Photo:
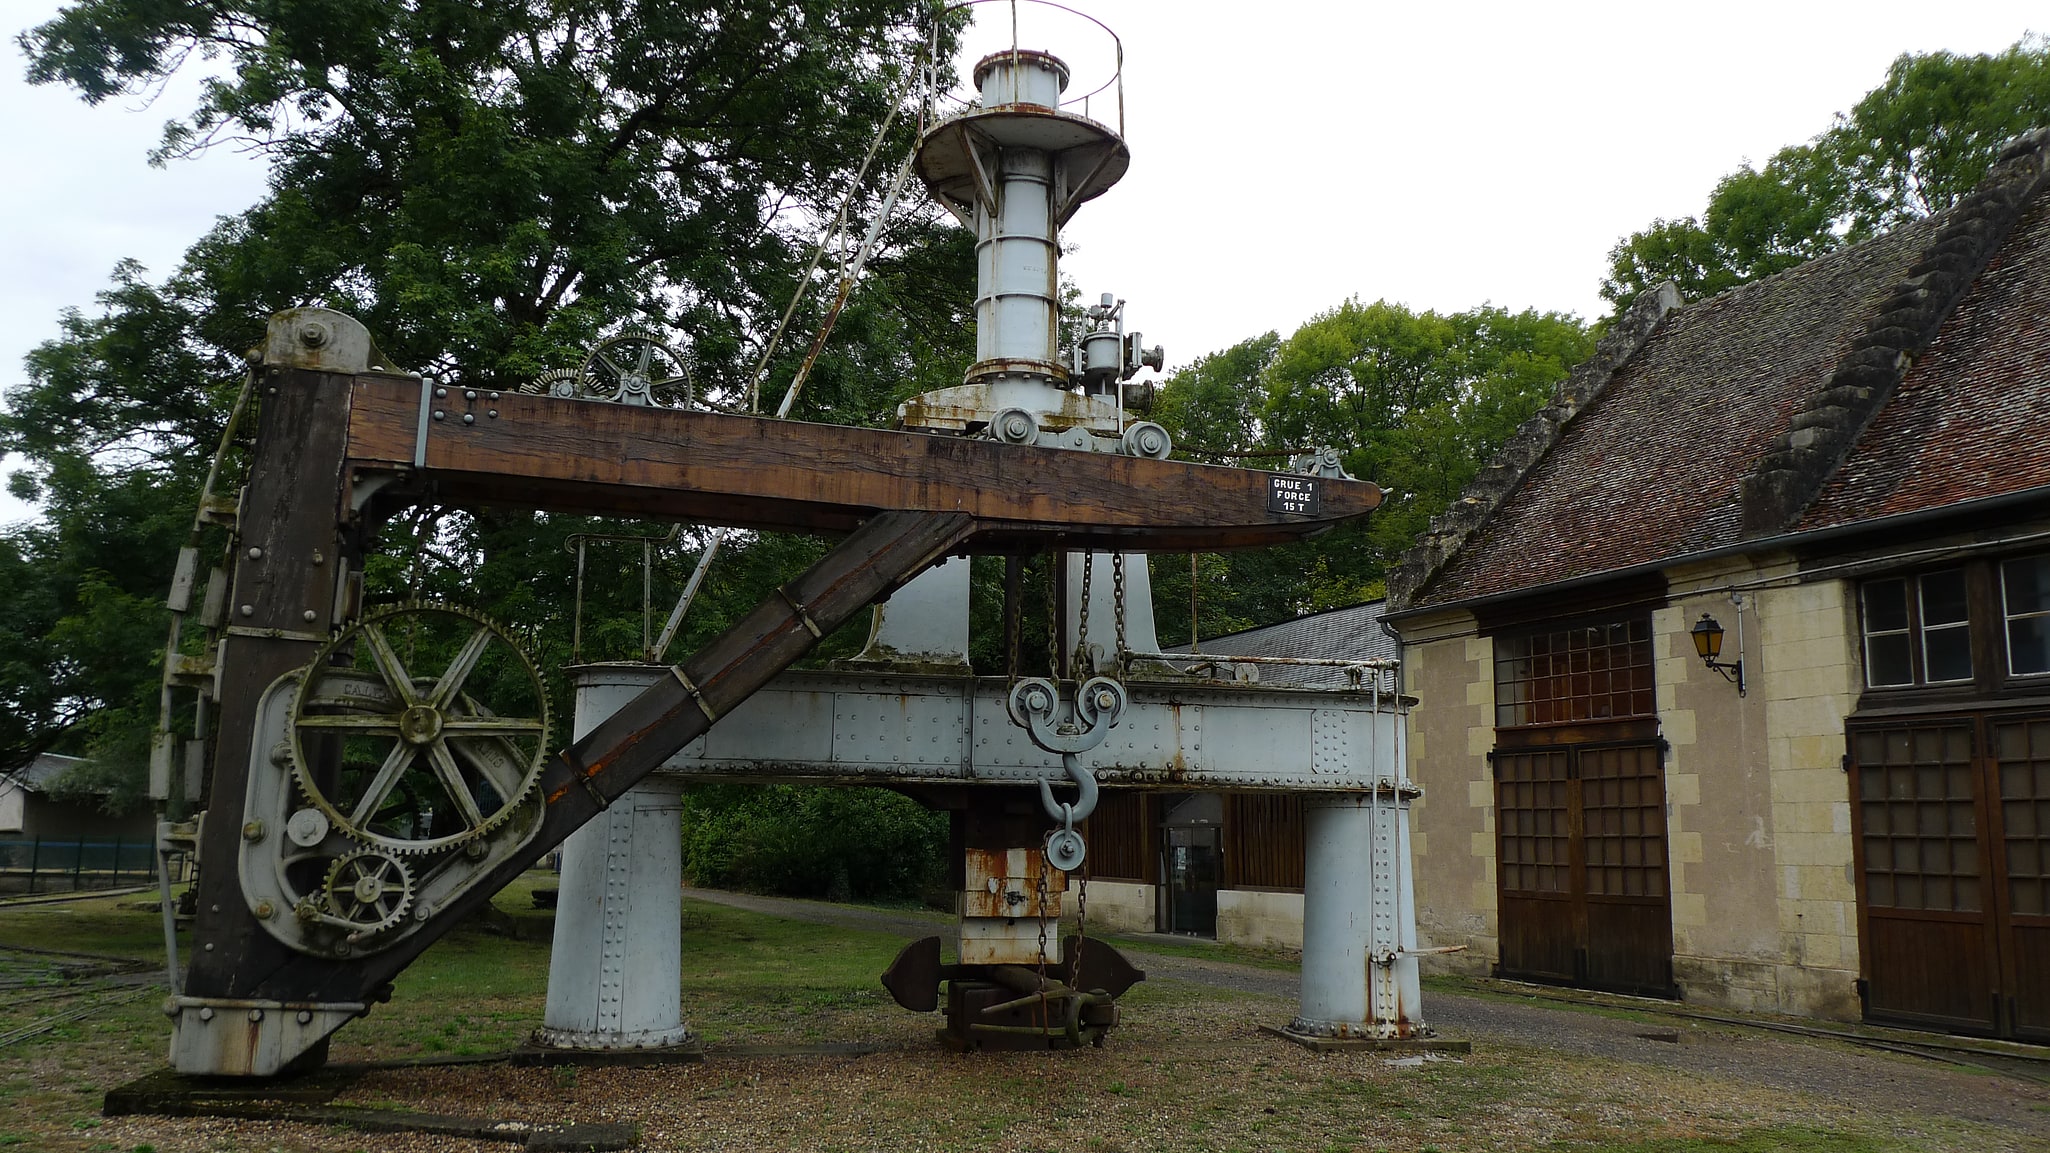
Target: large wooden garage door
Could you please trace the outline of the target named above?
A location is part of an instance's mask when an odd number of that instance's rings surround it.
[[[1974,714],[1854,724],[1849,736],[1867,1014],[1873,1019],[1995,1035],[2050,1039],[2050,715]]]
[[[1508,976],[1659,996],[1673,996],[1670,891],[1667,863],[1661,742],[1645,741],[1622,744],[1555,746],[1495,752],[1499,865],[1500,972]]]

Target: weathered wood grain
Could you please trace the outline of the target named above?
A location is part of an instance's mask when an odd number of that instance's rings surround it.
[[[1310,535],[1375,509],[1382,493],[1369,482],[1324,479],[1316,513],[1269,512],[1268,472],[1001,444],[990,441],[608,404],[520,394],[466,396],[454,393],[439,402],[444,419],[429,421],[424,466],[408,482],[447,502],[507,505],[580,513],[646,516],[742,527],[846,532],[881,511],[966,513],[977,521],[976,552],[1061,544],[1159,551],[1211,550],[1273,544]],[[419,386],[400,380],[364,376],[357,381],[350,425],[350,457],[359,470],[411,469],[421,413]]]

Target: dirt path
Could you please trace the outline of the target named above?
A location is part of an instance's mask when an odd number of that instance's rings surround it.
[[[2050,1084],[2007,1075],[1990,1075],[1940,1062],[1875,1050],[1836,1040],[1793,1036],[1758,1028],[1709,1023],[1658,1013],[1655,1002],[1620,1011],[1518,995],[1506,984],[1501,994],[1426,993],[1425,1016],[1441,1036],[1489,1045],[1530,1049],[1533,1060],[1554,1051],[1778,1089],[1805,1092],[1885,1113],[1904,1113],[1969,1120],[2042,1137],[2050,1150]],[[902,935],[908,939],[936,934],[951,940],[955,919],[945,914],[879,910],[819,902],[690,889],[685,896],[784,918]],[[1154,981],[1176,981],[1293,1000],[1298,996],[1298,974],[1227,961],[1151,952],[1139,940],[1120,949]]]

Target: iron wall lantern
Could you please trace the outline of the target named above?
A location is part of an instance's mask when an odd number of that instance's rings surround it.
[[[1745,695],[1745,681],[1742,657],[1733,662],[1719,662],[1725,630],[1713,616],[1705,611],[1690,631],[1695,648],[1707,667],[1720,673],[1725,679],[1737,685],[1740,696]]]

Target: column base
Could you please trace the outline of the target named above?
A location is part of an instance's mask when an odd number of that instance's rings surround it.
[[[594,1047],[565,1045],[542,1035],[550,1030],[537,1030],[527,1043],[506,1057],[509,1064],[548,1066],[616,1066],[631,1067],[704,1062],[707,1053],[700,1037],[690,1035],[680,1042],[662,1045]]]
[[[537,1046],[555,1049],[582,1051],[641,1051],[673,1048],[698,1044],[697,1039],[686,1026],[644,1031],[627,1034],[544,1027],[535,1031],[531,1043]]]
[[[1319,1053],[1347,1051],[1411,1055],[1423,1053],[1464,1054],[1471,1052],[1471,1042],[1427,1037],[1381,1038],[1359,1035],[1345,1036],[1296,1031],[1295,1022],[1287,1027],[1260,1025],[1259,1032],[1290,1042]]]

